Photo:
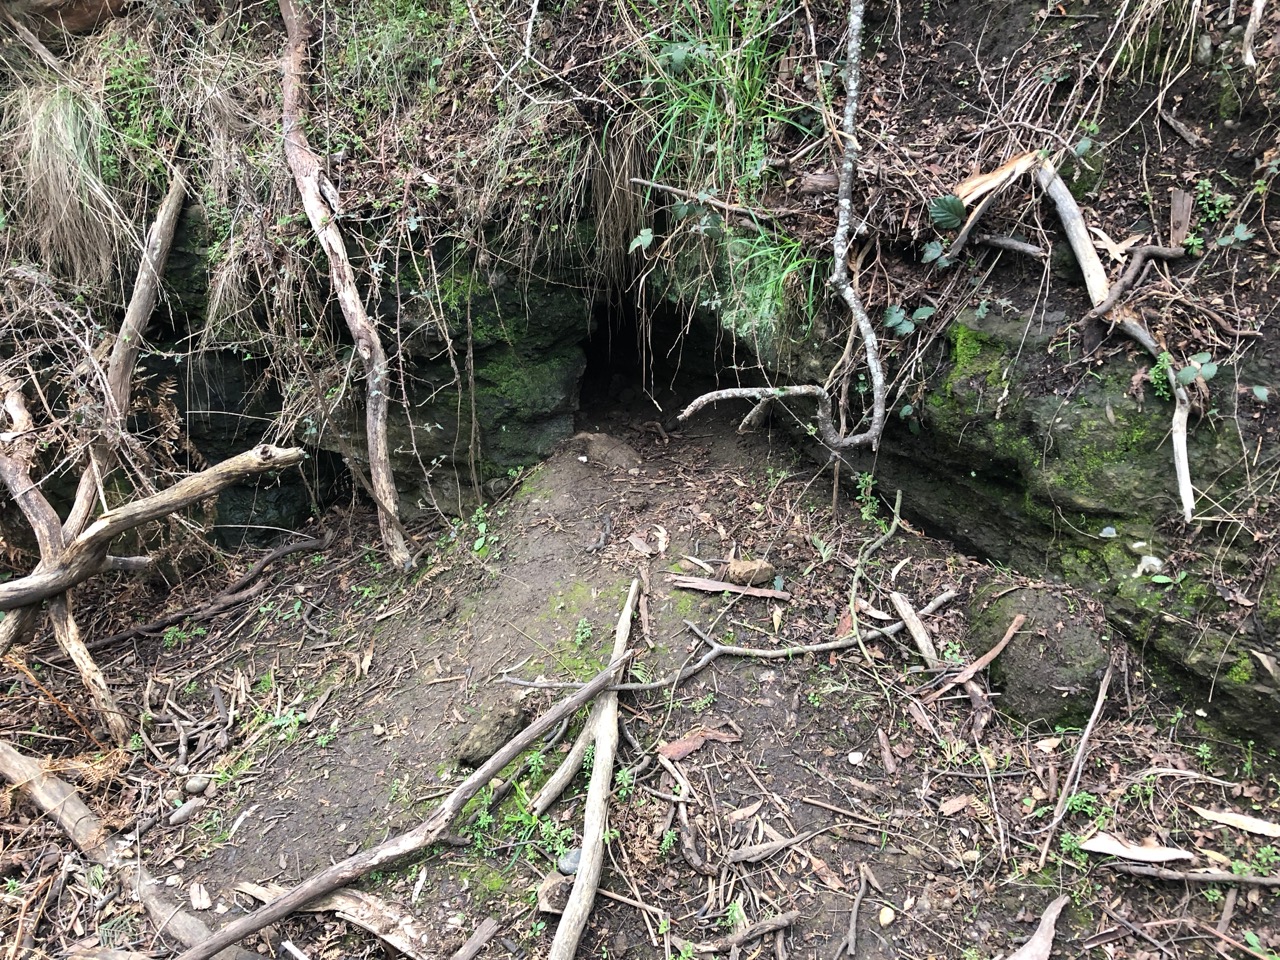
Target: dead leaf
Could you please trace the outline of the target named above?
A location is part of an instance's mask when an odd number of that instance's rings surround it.
[[[662,554],[666,552],[670,542],[670,538],[667,530],[662,525],[654,524],[653,526],[658,554]]]
[[[1062,737],[1050,737],[1037,741],[1033,746],[1042,753],[1049,754],[1055,751],[1062,741]]]
[[[1044,912],[1037,929],[1027,942],[1010,956],[1007,960],[1045,960],[1049,957],[1055,935],[1057,919],[1065,905],[1070,902],[1071,897],[1063,895],[1053,901]]]
[[[1201,816],[1211,821],[1253,833],[1269,837],[1280,837],[1280,826],[1273,823],[1256,818],[1231,812],[1216,812],[1200,807],[1192,805],[1192,809]]]
[[[1089,852],[1113,856],[1142,863],[1162,863],[1180,860],[1192,860],[1195,856],[1188,851],[1156,845],[1153,841],[1136,846],[1110,834],[1100,832],[1080,843],[1080,848]]]
[[[208,910],[212,905],[212,900],[204,885],[199,882],[193,882],[188,889],[189,898],[193,910],[199,911]]]
[[[813,872],[823,884],[833,889],[842,891],[846,889],[845,884],[823,859],[806,851]]]
[[[939,812],[946,817],[951,817],[969,807],[974,798],[970,793],[959,797],[955,797],[945,801],[939,806]]]
[[[1093,244],[1100,249],[1105,249],[1114,262],[1124,264],[1127,260],[1128,251],[1143,238],[1143,235],[1132,235],[1120,243],[1116,243],[1102,230],[1095,226],[1089,226],[1090,231],[1098,238]]]
[[[764,799],[762,798],[754,803],[744,807],[734,810],[727,814],[725,819],[729,823],[737,823],[746,820],[755,814],[763,805]]]
[[[1276,658],[1256,650],[1251,649],[1250,652],[1267,671],[1273,681],[1277,680],[1280,673]]]
[[[653,557],[658,552],[648,545],[646,539],[637,534],[629,536],[627,542],[631,547],[645,557]]]
[[[847,607],[842,613],[839,619],[836,630],[836,638],[839,639],[850,635],[852,631],[852,617]]]
[[[670,760],[680,760],[688,756],[697,750],[708,741],[713,741],[725,743],[734,743],[739,741],[740,737],[723,731],[702,727],[687,734],[679,740],[657,747],[657,753]]]
[[[873,607],[861,598],[856,601],[859,614],[864,614],[872,618],[886,622],[893,621],[897,619],[896,617]]]

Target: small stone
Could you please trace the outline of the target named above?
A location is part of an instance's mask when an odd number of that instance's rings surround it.
[[[763,560],[750,560],[738,559],[730,562],[724,577],[729,582],[741,585],[754,586],[772,581],[776,575],[776,571],[773,565]]]
[[[896,912],[892,907],[884,906],[879,912],[878,920],[881,927],[884,928],[892,924],[896,918]]]
[[[185,802],[168,817],[169,826],[181,825],[190,821],[195,814],[207,804],[203,798],[193,797]]]
[[[461,765],[473,768],[478,767],[490,758],[494,753],[517,735],[527,724],[527,718],[521,709],[511,704],[500,704],[492,707],[478,718],[458,747],[457,758]]]
[[[201,775],[196,775],[188,778],[185,782],[183,788],[188,795],[199,796],[205,794],[211,782],[209,777]]]
[[[576,874],[579,868],[581,860],[582,852],[581,848],[574,847],[570,849],[560,856],[557,862],[557,870],[562,874],[570,876]]]
[[[553,914],[561,914],[566,906],[574,884],[573,878],[560,873],[556,871],[552,871],[544,877],[537,890],[537,900],[539,912]]]
[[[1099,536],[1103,538],[1116,538],[1118,534],[1114,526],[1106,526],[1100,531]]]
[[[861,751],[854,751],[849,754],[847,759],[852,766],[859,766],[866,761],[866,754]]]
[[[1194,58],[1198,64],[1204,66],[1209,64],[1212,60],[1214,51],[1212,38],[1206,33],[1202,33],[1197,37],[1196,48]]]

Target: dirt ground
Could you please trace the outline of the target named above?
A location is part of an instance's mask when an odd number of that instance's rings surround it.
[[[1021,582],[902,525],[872,554],[891,518],[889,501],[846,477],[833,519],[830,472],[803,467],[780,437],[736,435],[732,410],[723,410],[670,437],[622,411],[602,416],[490,508],[435,534],[416,574],[404,581],[379,566],[369,516],[330,517],[338,537],[327,550],[281,563],[255,601],[200,626],[183,624],[118,654],[112,666],[145,664],[151,723],[132,756],[100,777],[80,774],[80,789],[112,827],[158,819],[141,843],[153,873],[215,924],[252,908],[240,882],[291,884],[417,823],[465,774],[460,751],[480,760],[563,693],[536,684],[589,679],[605,660],[632,577],[645,583],[630,681],[658,681],[706,650],[690,625],[719,641],[767,651],[847,637],[844,650],[773,658],[723,656],[685,682],[621,696],[623,740],[611,799],[604,881],[578,956],[672,957],[797,910],[787,927],[733,949],[740,956],[836,957],[857,916],[854,956],[997,958],[1019,947],[1055,896],[1069,894],[1057,948],[1065,956],[1095,945],[1113,957],[1207,956],[1221,943],[1250,943],[1265,958],[1280,942],[1273,915],[1276,851],[1266,837],[1204,819],[1191,805],[1276,820],[1276,781],[1249,749],[1199,738],[1191,705],[1160,705],[1156,683],[1118,650],[1110,704],[1090,733],[1080,780],[1063,801],[1063,822],[1050,828],[1081,740],[1080,729],[1026,729],[997,713],[983,731],[961,686],[928,702],[944,671],[926,670],[907,635],[876,636],[873,628],[896,622],[890,591],[920,608],[950,590],[957,595],[922,620],[942,659],[957,669],[987,651],[971,647],[965,608],[976,587]],[[528,754],[454,823],[450,843],[367,879],[363,887],[416,916],[429,932],[422,956],[449,957],[487,916],[501,926],[482,956],[544,956],[558,919],[536,908],[536,888],[580,838],[585,774],[541,820],[525,809],[581,726],[581,714],[562,739]],[[61,875],[60,896],[42,909],[85,943],[148,950],[157,944],[135,905],[77,860],[56,830],[19,803],[5,828],[8,887],[0,919],[8,943],[33,884]],[[298,915],[266,931],[260,949],[277,955],[286,938],[312,958],[373,955],[377,941],[330,914]],[[1167,869],[1211,868],[1249,877],[1240,884],[1130,876],[1107,865],[1133,863],[1082,850],[1097,834],[1188,851]],[[59,755],[67,718],[31,705],[37,691],[19,678],[3,692],[0,721],[30,753]],[[674,575],[712,576],[733,556],[769,561],[786,599],[678,589]],[[183,825],[166,824],[193,775],[212,781],[198,810]],[[49,659],[44,681],[73,704],[74,678]],[[189,750],[184,764],[168,718],[184,720]],[[661,744],[684,746],[668,764],[655,761]],[[63,755],[54,772],[92,769]],[[847,614],[856,570],[858,624]]]

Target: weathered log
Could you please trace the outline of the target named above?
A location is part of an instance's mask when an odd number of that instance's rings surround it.
[[[0,773],[57,825],[84,855],[107,870],[118,875],[125,895],[140,900],[157,927],[189,947],[205,942],[212,934],[202,921],[163,896],[164,885],[156,881],[134,857],[134,845],[130,842],[112,837],[71,786],[47,773],[37,761],[17,751],[10,743],[0,740]],[[256,955],[237,949],[229,949],[217,954],[220,960],[257,960]]]

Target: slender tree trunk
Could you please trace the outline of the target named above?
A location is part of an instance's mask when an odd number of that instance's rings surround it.
[[[398,516],[398,496],[390,464],[387,440],[388,395],[388,361],[377,330],[364,307],[336,217],[340,214],[337,191],[324,174],[303,130],[307,47],[311,32],[306,13],[291,0],[279,0],[288,38],[283,74],[283,131],[285,155],[299,190],[307,216],[329,261],[332,284],[366,374],[366,430],[371,479],[383,539],[393,564],[404,570],[414,566]]]

